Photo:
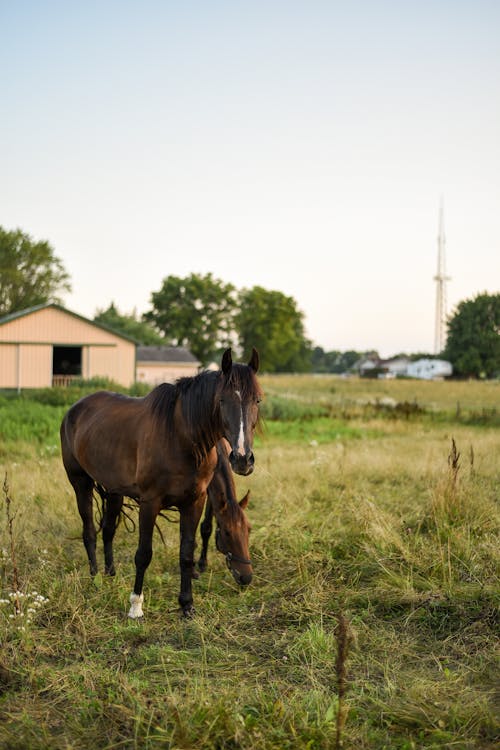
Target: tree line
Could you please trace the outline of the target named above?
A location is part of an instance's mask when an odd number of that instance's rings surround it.
[[[193,273],[185,278],[170,275],[164,279],[160,290],[151,294],[151,309],[140,316],[135,311],[129,314],[120,313],[113,302],[107,309],[98,310],[94,320],[132,337],[141,344],[184,346],[204,365],[219,360],[223,350],[230,347],[249,353],[254,345],[258,349],[262,370],[269,372],[306,372],[310,370],[311,345],[304,333],[303,313],[299,311],[294,300],[280,292],[267,290],[259,286],[248,289],[238,290],[233,286],[213,277],[210,273],[203,275]]]
[[[204,366],[219,358],[221,351],[230,346],[247,353],[254,345],[259,351],[263,371],[270,372],[310,372],[341,373],[349,371],[368,352],[344,351],[327,352],[313,344],[305,335],[304,315],[293,298],[274,290],[268,290],[260,286],[240,290],[209,274],[192,274],[185,278],[170,275],[164,278],[160,290],[151,293],[150,309],[142,314],[120,312],[112,301],[107,308],[97,309],[94,321],[110,327],[142,344],[183,346],[189,349]],[[0,317],[46,302],[61,302],[59,294],[71,291],[70,277],[48,241],[37,241],[21,230],[7,231],[0,226]],[[491,295],[483,293],[470,300],[462,301],[448,321],[447,347],[440,355],[452,362],[455,374],[464,376],[493,377],[500,375],[500,294]]]

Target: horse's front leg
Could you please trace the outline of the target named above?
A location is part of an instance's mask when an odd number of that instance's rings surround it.
[[[135,557],[136,573],[134,587],[133,591],[130,596],[130,600],[131,606],[128,615],[131,619],[136,619],[143,616],[143,584],[145,572],[151,561],[152,557],[152,538],[156,519],[160,509],[160,503],[152,500],[141,500],[139,512],[139,542]]]
[[[198,567],[201,573],[205,571],[207,566],[207,553],[209,540],[212,533],[213,511],[212,505],[209,496],[207,499],[204,518],[201,524],[200,529],[202,540],[202,548],[199,560],[198,561]]]
[[[181,584],[179,597],[178,600],[185,616],[191,616],[194,612],[192,593],[192,579],[194,571],[194,560],[195,536],[203,508],[205,497],[201,496],[192,505],[180,511],[180,553],[179,557],[180,563]]]

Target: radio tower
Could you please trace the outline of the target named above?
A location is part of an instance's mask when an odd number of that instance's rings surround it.
[[[435,334],[434,349],[435,353],[438,354],[443,351],[445,344],[445,334],[447,310],[446,283],[451,277],[446,275],[445,241],[444,228],[444,219],[443,200],[441,197],[439,211],[439,228],[437,240],[438,247],[437,273],[434,277],[436,284]]]

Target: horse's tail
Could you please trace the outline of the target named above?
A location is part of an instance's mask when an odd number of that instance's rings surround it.
[[[106,513],[108,499],[110,494],[103,486],[96,482],[94,482],[94,488],[100,497],[100,504],[95,492],[93,496],[97,506],[96,515],[96,520],[98,524],[98,532],[102,531],[104,520]],[[128,511],[134,511],[137,506],[133,504],[123,503],[115,523],[115,531],[123,519],[126,530],[130,533],[134,533],[136,529],[136,523]]]
[[[100,503],[94,491],[93,497],[96,502],[96,519],[98,523],[98,532],[102,531],[106,509],[107,494],[105,489],[101,485],[94,481],[94,488],[100,496]]]
[[[98,532],[102,531],[106,510],[106,505],[109,495],[106,489],[98,483],[94,481],[94,490],[96,490],[100,498],[100,502],[94,491],[93,496],[96,503],[96,520],[98,524]],[[137,507],[124,502],[116,519],[115,529],[117,529],[123,517],[124,525],[128,532],[133,533],[136,529],[136,522],[127,511],[132,511]],[[165,518],[167,521],[175,523],[177,520],[165,514],[165,512],[160,512],[159,517]],[[158,523],[154,523],[164,545],[166,546],[164,538]]]

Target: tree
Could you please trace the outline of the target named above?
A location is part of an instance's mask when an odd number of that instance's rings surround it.
[[[30,236],[19,229],[10,232],[0,226],[0,315],[4,315],[22,310],[33,306],[50,302],[61,302],[56,293],[71,290],[68,275],[60,259],[55,256],[54,251],[47,241],[34,241]]]
[[[241,348],[245,352],[250,352],[253,346],[259,351],[262,370],[269,372],[305,372],[311,370],[311,343],[305,338],[303,319],[303,315],[297,308],[295,300],[277,291],[269,291],[259,286],[246,290],[242,290],[239,295],[239,311],[236,317],[236,327]]]
[[[327,373],[332,372],[332,367],[335,363],[340,352],[326,352],[321,346],[315,346],[312,351],[311,356],[311,367],[313,372],[318,373]]]
[[[155,326],[165,336],[165,341],[173,345],[186,346],[205,365],[217,357],[221,350],[231,345],[234,337],[235,291],[233,286],[213,278],[211,273],[204,275],[192,274],[185,279],[170,275],[164,279],[160,290],[151,294],[152,309],[144,314],[144,319]]]
[[[312,371],[318,373],[342,373],[349,369],[344,362],[344,353],[335,350],[327,352],[323,350],[323,348],[316,346],[313,350],[311,358]],[[356,361],[362,355],[356,355]]]
[[[144,345],[161,345],[165,343],[163,337],[148,323],[140,318],[135,310],[129,314],[121,314],[115,306],[113,301],[106,310],[97,310],[93,320],[113,329],[122,334],[131,338]]]
[[[365,352],[359,352],[354,350],[325,352],[321,347],[315,347],[312,354],[312,366],[313,372],[340,374],[351,372],[357,369],[356,365],[361,361],[368,358],[379,360],[378,352],[372,350]]]
[[[491,377],[500,373],[500,294],[492,295],[484,293],[478,295],[473,299],[460,302],[455,313],[449,320],[447,340],[444,356],[453,364],[455,374],[464,376]]]

